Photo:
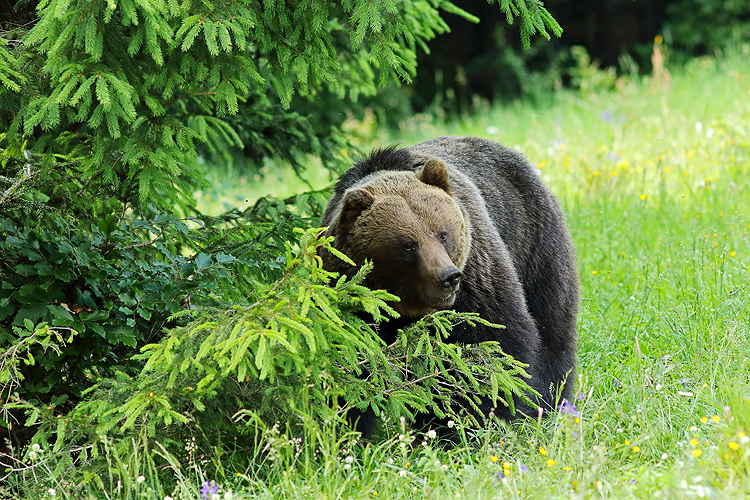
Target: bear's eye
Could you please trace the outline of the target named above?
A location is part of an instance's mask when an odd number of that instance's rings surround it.
[[[438,233],[438,240],[442,243],[444,243],[448,241],[448,235],[447,231],[442,231]]]
[[[403,250],[407,252],[412,252],[416,251],[418,247],[416,242],[412,241],[411,241],[404,243],[402,246]]]

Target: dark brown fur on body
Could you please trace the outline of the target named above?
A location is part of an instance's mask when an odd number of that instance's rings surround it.
[[[321,222],[335,238],[334,246],[351,257],[358,266],[370,258],[375,264],[366,284],[374,288],[384,288],[402,299],[394,306],[405,318],[381,324],[381,332],[386,340],[395,339],[396,329],[423,315],[442,308],[475,313],[492,322],[505,325],[506,329],[461,325],[454,329],[450,341],[465,343],[497,340],[505,352],[529,365],[530,385],[542,395],[541,407],[552,409],[558,392],[569,399],[575,362],[578,277],[574,249],[559,205],[526,159],[520,154],[494,142],[477,138],[443,137],[401,149],[390,148],[376,152],[341,176]],[[330,254],[323,254],[325,268],[350,275],[356,270]],[[512,418],[507,408],[498,408],[495,415]],[[533,409],[520,405],[521,411],[536,414]],[[491,411],[487,402],[483,411]]]

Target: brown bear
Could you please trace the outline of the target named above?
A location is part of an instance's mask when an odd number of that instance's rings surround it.
[[[543,396],[537,403],[546,410],[553,409],[557,399],[570,398],[575,360],[579,278],[573,245],[560,206],[537,172],[521,154],[492,141],[473,137],[442,137],[401,149],[391,148],[379,150],[350,169],[339,180],[322,219],[337,247],[359,266],[368,258],[374,265],[364,284],[374,289],[385,289],[401,299],[392,305],[402,317],[380,325],[379,332],[387,344],[395,340],[398,329],[427,314],[444,309],[476,313],[492,323],[504,325],[505,329],[462,324],[454,328],[449,341],[460,343],[497,341],[505,352],[528,365],[529,384]],[[324,267],[351,276],[357,270],[329,253],[323,255]],[[507,419],[514,417],[507,408],[496,408],[494,414]],[[536,415],[536,409],[517,403],[519,413]],[[487,414],[492,410],[489,400],[482,409]]]

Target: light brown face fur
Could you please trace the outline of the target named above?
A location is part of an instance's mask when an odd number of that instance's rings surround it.
[[[427,173],[397,172],[384,172],[373,177],[363,185],[348,191],[344,196],[341,218],[350,220],[347,241],[351,258],[360,265],[367,259],[373,260],[374,266],[367,280],[370,287],[385,289],[402,299],[392,306],[401,314],[408,317],[419,317],[438,310],[450,308],[454,303],[462,269],[468,256],[469,246],[468,228],[460,208],[449,194],[445,166],[440,163],[438,167],[432,166]],[[419,179],[439,183],[441,187],[425,183]],[[444,175],[433,176],[442,167]]]

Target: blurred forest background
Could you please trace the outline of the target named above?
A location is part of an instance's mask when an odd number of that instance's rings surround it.
[[[617,74],[651,74],[654,38],[663,40],[664,64],[679,64],[695,56],[721,54],[726,47],[740,45],[750,37],[750,1],[743,0],[547,0],[543,5],[564,30],[561,37],[531,37],[531,46],[524,49],[518,21],[509,24],[504,11],[485,0],[458,0],[452,3],[462,12],[442,12],[445,25],[435,27],[436,36],[415,52],[418,71],[409,85],[392,82],[384,88],[360,88],[353,98],[343,99],[333,91],[320,89],[313,94],[294,96],[289,111],[278,106],[278,97],[270,96],[272,105],[258,110],[257,101],[252,99],[240,104],[242,118],[230,120],[242,137],[242,147],[228,141],[220,159],[242,173],[263,172],[264,158],[285,159],[299,172],[298,153],[314,153],[330,168],[347,164],[348,160],[334,153],[334,137],[346,119],[375,119],[379,124],[393,127],[415,112],[427,112],[442,117],[476,111],[478,105],[507,103],[520,98],[535,101],[544,100],[553,89],[579,87],[586,71],[607,69],[611,77],[598,82],[601,86],[615,88]],[[10,35],[35,24],[37,2],[33,0],[2,0],[0,11],[0,31]],[[285,146],[291,136],[296,136],[291,149]],[[417,10],[421,8],[418,2],[412,2]]]

